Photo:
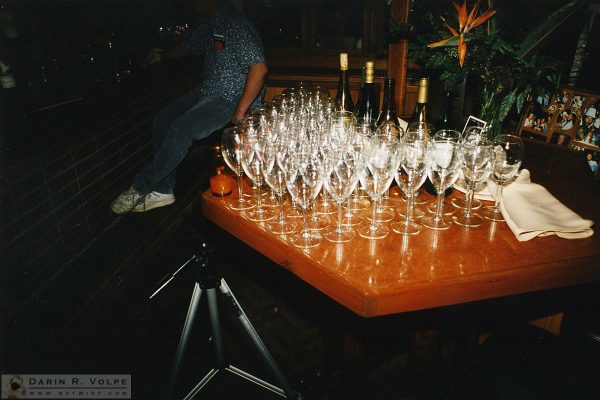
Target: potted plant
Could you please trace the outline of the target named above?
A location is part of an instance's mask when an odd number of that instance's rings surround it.
[[[503,35],[496,23],[494,17],[496,13],[489,1],[486,10],[482,9],[480,0],[469,7],[466,0],[461,5],[455,2],[441,15],[435,15],[431,12],[426,12],[421,23],[428,28],[426,33],[416,34],[413,27],[393,21],[391,31],[401,32],[405,37],[407,32],[411,32],[414,40],[410,48],[410,55],[428,70],[437,73],[446,89],[466,80],[477,88],[478,95],[477,102],[480,106],[478,116],[489,123],[492,137],[502,132],[502,124],[512,108],[520,114],[526,100],[531,94],[544,95],[554,92],[558,87],[560,76],[559,63],[555,60],[536,54],[535,50],[538,44],[568,15],[576,10],[583,2],[578,0],[567,3],[554,12],[540,25],[531,30],[519,44],[510,43]]]

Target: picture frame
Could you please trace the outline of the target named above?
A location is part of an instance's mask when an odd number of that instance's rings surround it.
[[[584,153],[592,171],[596,176],[600,176],[600,125],[600,95],[581,89],[567,86],[561,87],[557,93],[552,96],[539,96],[530,100],[524,109],[517,131],[519,135],[575,151],[580,151]]]

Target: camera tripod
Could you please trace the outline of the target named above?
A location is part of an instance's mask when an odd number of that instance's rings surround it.
[[[207,303],[212,334],[212,341],[216,358],[216,363],[197,384],[183,399],[190,400],[194,398],[210,380],[220,372],[228,372],[247,380],[282,397],[291,399],[302,400],[301,394],[293,390],[248,318],[223,277],[215,269],[209,259],[214,249],[208,249],[207,245],[203,242],[201,255],[194,255],[160,285],[158,289],[150,296],[150,300],[172,281],[179,272],[192,262],[198,267],[195,279],[194,287],[175,358],[171,372],[166,399],[172,400],[181,362],[189,340],[192,327],[195,320],[203,290],[206,294]],[[225,356],[217,300],[217,288],[224,297],[256,348],[271,370],[281,387],[276,386],[261,379],[228,363]]]

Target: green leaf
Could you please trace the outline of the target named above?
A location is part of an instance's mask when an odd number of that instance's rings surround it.
[[[551,14],[539,25],[532,30],[522,41],[519,46],[519,56],[524,57],[537,47],[546,37],[556,29],[575,12],[581,7],[586,4],[586,0],[574,0],[559,8]]]
[[[518,94],[516,98],[516,105],[517,113],[519,113],[520,114],[523,108],[523,106],[529,90],[527,90]]]
[[[505,96],[502,101],[500,107],[499,111],[498,116],[499,121],[504,121],[504,120],[508,114],[508,113],[515,102],[516,98],[517,89],[514,89]]]

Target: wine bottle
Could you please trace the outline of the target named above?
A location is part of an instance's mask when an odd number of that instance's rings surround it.
[[[377,95],[374,80],[374,61],[367,61],[365,65],[365,82],[359,96],[359,103],[357,104],[356,115],[357,118],[366,118],[375,120],[379,114],[378,93]]]
[[[436,129],[454,129],[454,124],[452,120],[452,106],[453,101],[452,92],[448,90],[445,91],[439,118],[435,122]]]
[[[418,90],[418,96],[417,100],[411,120],[411,122],[428,123],[427,107],[428,99],[428,78],[424,77],[419,79]]]
[[[349,82],[347,74],[348,72],[348,53],[340,53],[340,71],[339,76],[338,87],[336,96],[336,100],[339,101],[343,111],[347,111],[354,112],[354,104],[351,95]]]
[[[359,92],[357,99],[357,101],[354,108],[356,109],[361,101],[362,97],[362,94],[365,82],[365,74],[366,69],[364,65],[361,68],[361,78]]]
[[[384,92],[382,108],[376,123],[377,128],[381,124],[386,121],[390,121],[399,126],[399,120],[396,114],[395,107],[395,79],[389,77],[385,79],[384,86]]]

